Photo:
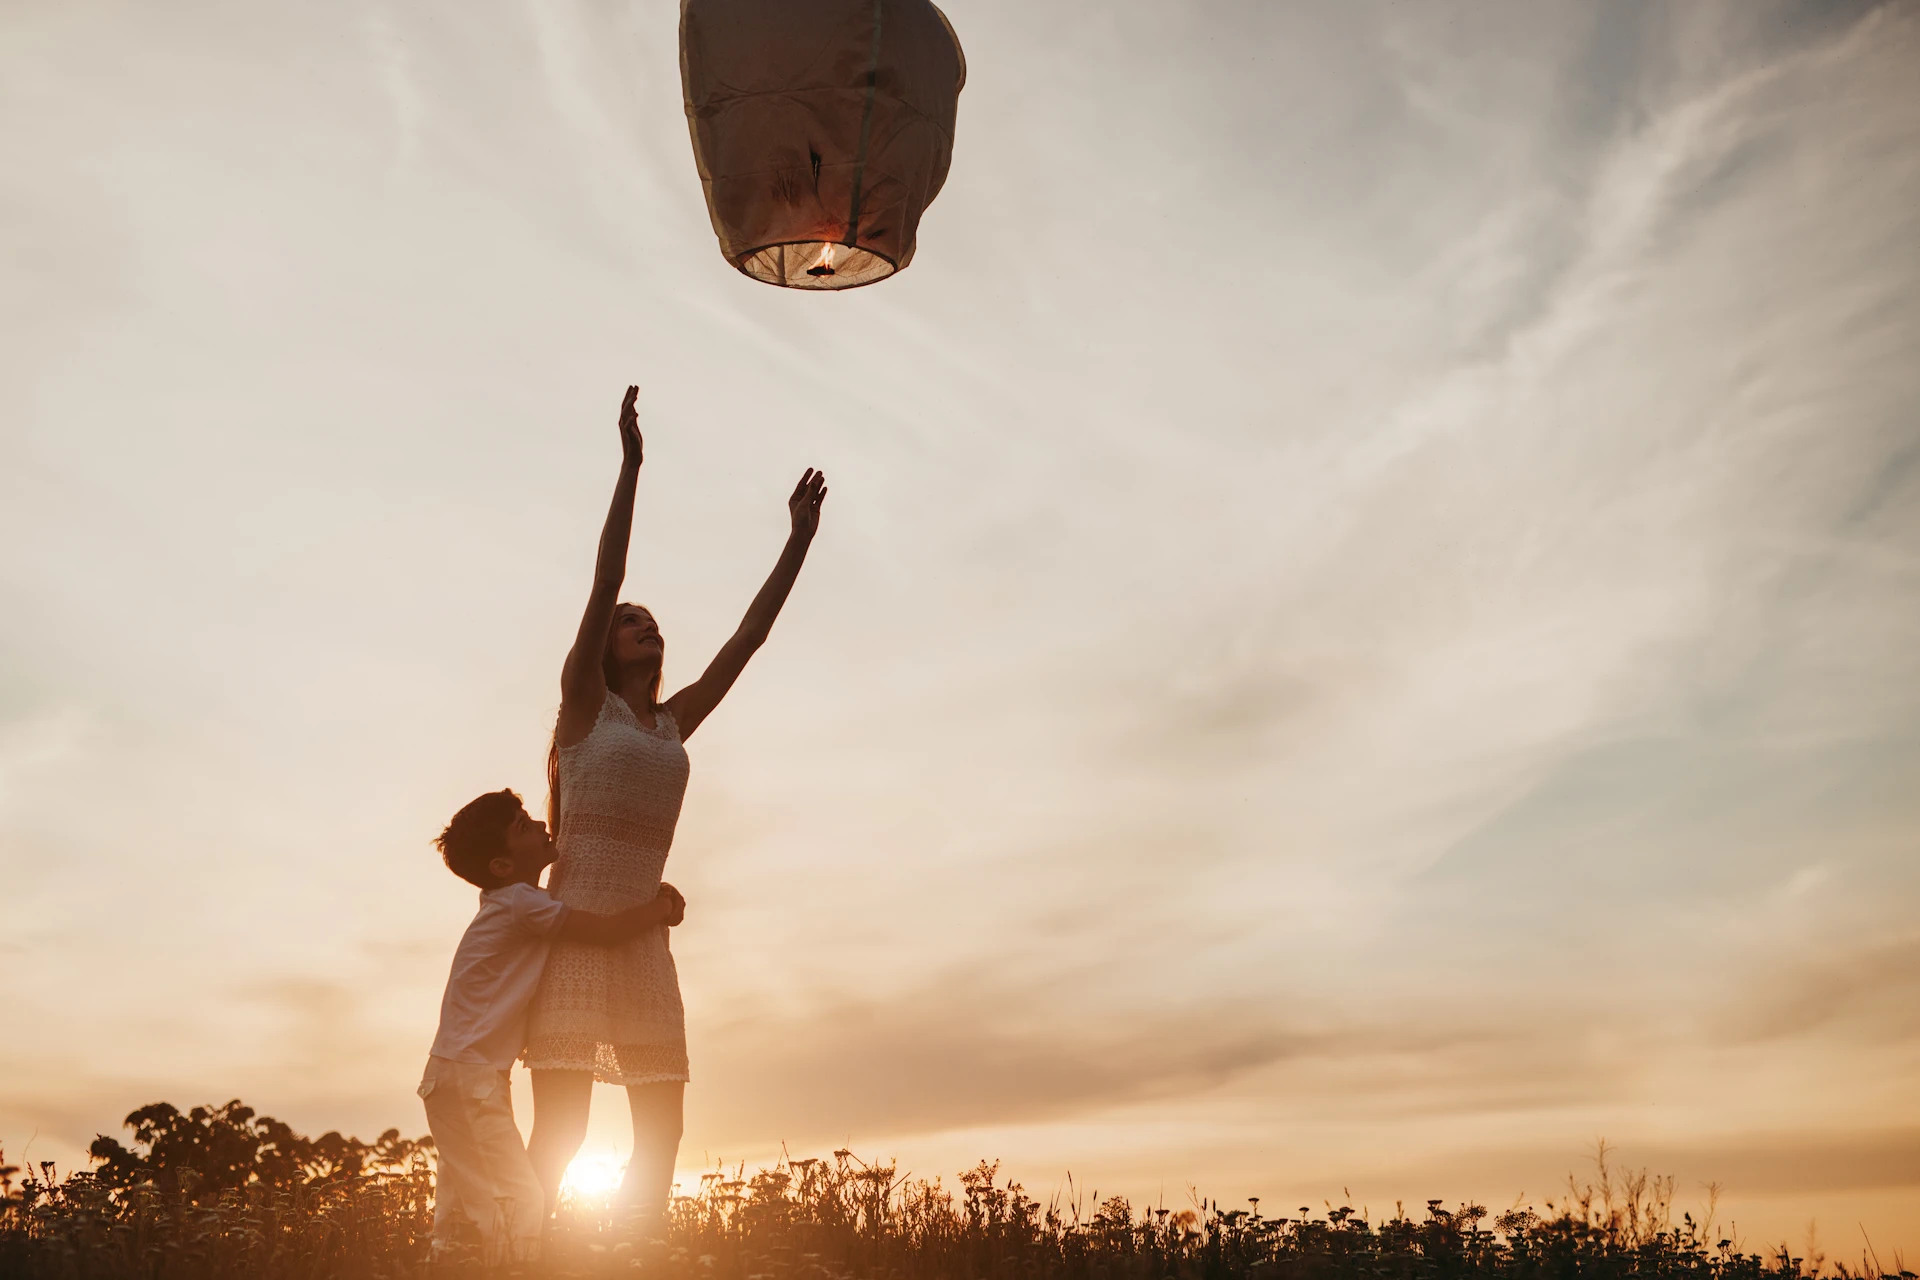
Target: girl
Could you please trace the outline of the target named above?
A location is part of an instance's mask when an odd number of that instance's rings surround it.
[[[610,914],[658,894],[689,772],[684,744],[718,705],[773,626],[805,559],[827,491],[824,476],[809,468],[788,500],[792,532],[772,572],[737,629],[697,681],[661,702],[663,639],[653,615],[640,605],[616,603],[623,582],[643,440],[637,424],[637,387],[628,387],[620,412],[621,468],[599,547],[592,593],[562,672],[562,698],[549,760],[549,819],[559,849],[549,888],[562,902],[583,910]],[[555,943],[530,1014],[526,1059],[531,1071],[535,1115],[528,1153],[552,1208],[565,1170],[584,1140],[594,1080],[627,1086],[635,1143],[620,1199],[648,1226],[664,1215],[682,1127],[683,1092],[688,1072],[683,1008],[664,926],[615,947]]]

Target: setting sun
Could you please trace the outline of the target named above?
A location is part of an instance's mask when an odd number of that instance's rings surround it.
[[[568,1165],[562,1184],[564,1190],[574,1196],[598,1199],[611,1196],[619,1187],[626,1168],[626,1161],[611,1152],[583,1152]]]

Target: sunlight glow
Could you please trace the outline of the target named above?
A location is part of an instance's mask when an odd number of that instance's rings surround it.
[[[612,1152],[594,1153],[583,1152],[570,1163],[563,1178],[562,1189],[579,1196],[597,1199],[611,1196],[620,1186],[627,1162]]]

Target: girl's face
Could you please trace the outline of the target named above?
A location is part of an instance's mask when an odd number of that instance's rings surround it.
[[[611,641],[613,658],[622,666],[645,663],[658,664],[663,654],[663,641],[656,621],[650,611],[638,605],[621,605],[616,610]]]

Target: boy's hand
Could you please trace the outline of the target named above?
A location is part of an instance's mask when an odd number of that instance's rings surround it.
[[[625,942],[647,930],[678,925],[685,917],[685,899],[673,886],[663,883],[654,899],[611,914],[571,911],[563,918],[557,936],[560,940],[597,945],[613,945]]]
[[[679,926],[685,918],[686,904],[684,896],[671,884],[663,882],[660,887],[659,894],[671,903],[664,923],[669,927]]]

